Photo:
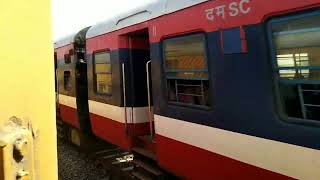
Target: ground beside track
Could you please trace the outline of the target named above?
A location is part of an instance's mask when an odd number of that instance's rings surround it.
[[[69,143],[64,142],[64,141],[59,138],[58,139],[58,166],[59,180],[108,180],[109,178],[108,174],[102,170],[97,168],[94,163],[93,160],[88,158],[85,154],[80,152],[73,146]]]

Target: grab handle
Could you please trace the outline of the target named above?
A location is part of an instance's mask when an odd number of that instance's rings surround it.
[[[125,65],[126,64],[122,63],[122,73],[123,89],[123,102],[124,106],[125,120],[125,131],[126,135],[128,135],[128,131],[127,118],[127,113],[126,98],[126,85],[125,70]]]
[[[150,129],[150,135],[152,140],[154,136],[153,130],[154,132],[153,127],[152,113],[151,108],[151,94],[150,85],[149,70],[149,65],[151,62],[151,60],[149,60],[146,64],[147,81],[147,86],[148,102],[148,114]]]

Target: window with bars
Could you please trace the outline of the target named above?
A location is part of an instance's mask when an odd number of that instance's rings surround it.
[[[309,14],[301,15],[283,19],[273,20],[270,24],[274,55],[274,64],[279,93],[282,104],[282,108],[286,115],[290,117],[308,120],[320,121],[320,22],[320,13],[311,13]]]
[[[176,38],[168,39],[164,41],[164,50],[165,70],[167,82],[167,89],[168,101],[172,103],[177,103],[191,105],[202,106],[206,107],[210,106],[210,98],[208,97],[209,91],[209,79],[205,50],[205,39],[203,34],[195,34]]]
[[[100,94],[106,94],[111,95],[112,93],[112,80],[111,61],[110,52],[99,52],[94,54],[94,72],[95,88],[96,92]]]

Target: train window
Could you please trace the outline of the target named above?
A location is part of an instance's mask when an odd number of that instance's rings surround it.
[[[111,61],[110,52],[100,52],[94,54],[94,62],[95,84],[95,88],[97,93],[102,94],[111,94],[112,92],[112,80]]]
[[[320,14],[317,15],[313,13],[300,16],[296,16],[284,19],[270,21],[270,29],[273,46],[273,61],[275,69],[275,73],[278,85],[278,89],[283,111],[288,117],[299,119],[320,121],[320,22]]]
[[[64,56],[65,64],[67,64],[71,63],[71,56],[69,54],[65,54]]]
[[[64,71],[64,88],[66,91],[70,91],[71,89],[71,72],[69,71]]]
[[[208,74],[208,70],[206,62],[205,45],[205,39],[203,34],[197,34],[176,38],[168,39],[164,41],[164,48],[165,70],[166,74],[167,84],[168,101],[170,102],[190,105],[205,106],[210,106],[210,102],[208,96],[209,85]]]
[[[55,75],[54,78],[55,76],[55,90],[57,93],[57,79],[58,81],[57,77],[58,79],[57,74],[57,52],[54,52],[54,69],[55,73],[54,71]]]

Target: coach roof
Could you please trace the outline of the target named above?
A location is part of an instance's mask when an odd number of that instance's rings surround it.
[[[93,26],[88,30],[86,37],[90,38],[118,30],[122,28],[130,26],[136,24],[167,14],[186,8],[203,2],[208,1],[209,0],[156,0],[151,3],[144,6],[139,7],[131,11],[115,17],[109,19]]]
[[[60,39],[56,41],[55,40],[54,47],[55,48],[57,48],[65,46],[74,42],[74,39],[77,34],[78,33],[73,33]]]

